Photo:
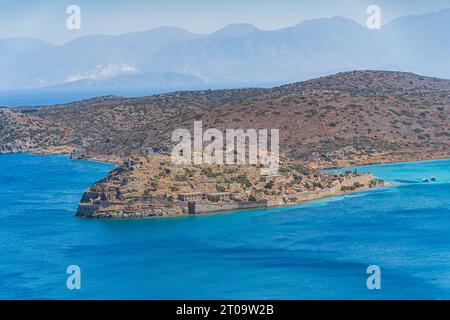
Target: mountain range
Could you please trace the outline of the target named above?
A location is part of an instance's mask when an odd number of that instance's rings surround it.
[[[141,32],[129,33],[115,36],[95,35],[82,37],[62,45],[53,45],[40,40],[27,38],[15,38],[0,40],[0,88],[4,89],[55,86],[72,87],[119,86],[126,84],[137,86],[179,86],[197,84],[276,82],[293,82],[344,71],[369,69],[405,71],[442,78],[450,78],[450,33],[450,8],[433,13],[399,18],[385,25],[379,30],[371,30],[349,19],[338,17],[305,21],[294,26],[273,31],[262,30],[250,24],[233,24],[210,34],[195,34],[179,28],[163,27]]]

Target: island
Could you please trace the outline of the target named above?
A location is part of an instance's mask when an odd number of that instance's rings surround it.
[[[86,190],[78,207],[77,216],[101,218],[138,218],[158,216],[170,216],[250,209],[256,209],[300,203],[354,191],[383,185],[384,181],[374,178],[372,174],[349,171],[342,173],[326,173],[316,169],[309,168],[295,161],[286,159],[277,175],[262,175],[258,166],[254,165],[187,165],[181,166],[172,164],[170,156],[162,154],[136,160],[128,159],[105,178]]]

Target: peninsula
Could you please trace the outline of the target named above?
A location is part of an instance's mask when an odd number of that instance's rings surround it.
[[[349,171],[344,173],[326,173],[306,167],[295,161],[285,159],[277,175],[261,175],[258,166],[254,165],[173,165],[169,156],[162,154],[133,160],[129,159],[85,192],[79,205],[77,215],[83,217],[110,218],[137,218],[159,216],[194,214],[245,209],[264,208],[299,203],[354,191],[360,189],[383,185],[384,181],[376,179],[370,173],[362,174]]]

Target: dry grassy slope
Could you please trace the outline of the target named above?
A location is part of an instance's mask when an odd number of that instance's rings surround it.
[[[24,150],[37,151],[60,146],[85,149],[88,156],[105,159],[118,158],[141,154],[148,146],[169,145],[171,132],[178,127],[192,129],[193,120],[203,120],[205,128],[279,128],[281,136],[281,153],[323,166],[417,159],[450,156],[449,116],[450,112],[450,81],[418,76],[408,73],[369,71],[345,73],[270,89],[210,90],[206,91],[173,93],[140,98],[103,97],[59,106],[30,108],[20,108],[14,111],[0,109],[0,145],[19,146]]]
[[[450,91],[450,81],[441,79],[415,75],[414,73],[396,72],[374,71],[355,71],[351,72],[339,73],[334,75],[297,83],[279,87],[279,89],[284,92],[291,91],[292,93],[306,90],[310,91],[315,90],[334,90],[347,92],[351,92],[357,94],[374,95],[404,92],[433,91]]]
[[[169,194],[176,200],[178,193],[196,192],[212,193],[230,191],[230,184],[233,192],[251,191],[253,187],[259,189],[258,196],[262,196],[266,182],[260,181],[260,170],[258,166],[247,165],[243,166],[235,165],[224,166],[218,165],[174,165],[168,155],[155,155],[148,158],[137,158],[132,161],[132,165],[125,164],[115,169],[106,177],[95,184],[89,191],[113,194],[120,193],[126,199],[147,195],[159,197],[164,197]],[[328,175],[314,171],[293,161],[282,161],[283,169],[281,171],[289,182],[293,180],[292,176],[296,176],[298,180],[295,185],[319,183],[326,187],[336,179],[331,175],[326,179]],[[280,183],[274,183],[273,192]]]

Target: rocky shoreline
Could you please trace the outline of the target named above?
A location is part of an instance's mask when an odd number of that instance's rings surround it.
[[[201,208],[200,212],[190,214],[201,214],[218,212],[237,211],[249,209],[261,209],[282,206],[294,205],[312,201],[360,191],[375,187],[384,186],[389,186],[392,184],[377,179],[370,173],[358,174],[358,178],[349,180],[346,184],[331,188],[294,194],[296,201],[283,201],[282,197],[278,199],[272,197],[270,200],[256,201],[248,201],[212,203],[203,201],[196,205]],[[83,202],[83,199],[78,206],[76,216],[82,218],[113,219],[131,219],[161,217],[169,217],[189,215],[189,202],[172,201],[163,205],[149,201],[135,201],[131,207],[126,203],[115,202],[111,203],[106,202],[95,204]],[[114,159],[101,157],[95,158],[77,158],[68,153],[61,152],[62,149],[42,149],[44,150],[28,152],[39,155],[57,155],[61,154],[69,156],[73,160],[78,160],[95,161],[115,164],[119,168],[124,165],[119,163],[118,159]],[[368,162],[357,163],[356,166],[377,164],[432,160],[449,158],[448,155],[428,157],[424,157],[420,156],[411,159],[379,161],[380,159]],[[19,148],[0,146],[0,154],[23,153]],[[91,187],[83,193],[83,197],[88,193]],[[101,199],[101,194],[97,194],[95,198]],[[358,182],[358,186],[354,189],[354,182]],[[338,168],[322,168],[325,169],[340,169]]]
[[[283,163],[279,175],[265,176],[260,174],[258,168],[251,166],[234,166],[230,167],[208,166],[190,166],[180,167],[170,164],[168,155],[158,155],[151,158],[128,160],[103,179],[84,192],[77,211],[77,216],[87,218],[138,218],[176,216],[216,212],[235,211],[247,209],[260,209],[297,204],[384,185],[384,181],[375,179],[371,173],[358,173],[350,171],[343,173],[326,173],[306,167],[298,163],[290,161]]]
[[[275,202],[262,204],[257,202],[232,203],[231,205],[215,204],[209,209],[204,210],[200,213],[189,213],[188,204],[179,204],[175,207],[169,208],[159,208],[151,206],[137,210],[129,210],[119,209],[113,210],[109,209],[105,210],[101,210],[101,206],[95,206],[90,210],[86,210],[87,205],[80,203],[77,210],[76,216],[80,218],[101,219],[138,219],[149,218],[166,217],[185,216],[195,214],[222,213],[233,211],[239,211],[257,209],[266,209],[285,206],[291,206],[313,201],[334,197],[340,195],[350,194],[375,187],[388,186],[389,184],[380,182],[371,187],[366,185],[360,187],[353,190],[343,191],[338,191],[326,190],[322,193],[307,193],[303,194],[304,200],[290,203],[277,203]]]

